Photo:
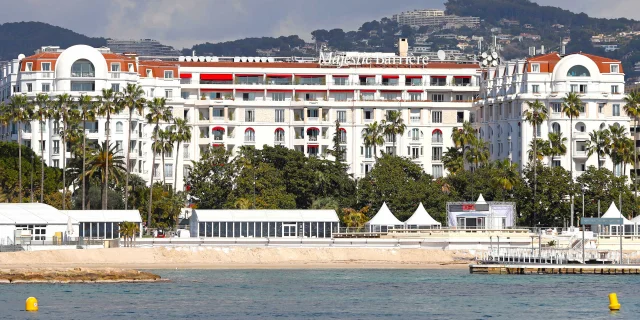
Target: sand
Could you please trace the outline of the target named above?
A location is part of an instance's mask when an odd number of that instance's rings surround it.
[[[474,257],[469,251],[448,251],[440,250],[392,248],[276,248],[272,247],[262,248],[232,247],[193,247],[159,248],[122,248],[79,250],[64,250],[0,253],[0,268],[25,268],[29,269],[46,267],[59,268],[87,267],[96,268],[163,269],[294,269],[331,268],[435,268],[439,269],[466,268]]]

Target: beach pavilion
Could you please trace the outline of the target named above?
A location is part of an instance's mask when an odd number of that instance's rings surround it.
[[[409,219],[404,222],[406,229],[440,229],[442,224],[431,217],[424,207],[421,202],[418,207],[414,213]]]
[[[630,234],[628,235],[634,234],[636,227],[636,223],[625,218],[618,209],[613,201],[610,206],[605,213],[601,218],[622,218],[624,227],[624,234]],[[609,225],[607,226],[602,226],[602,233],[610,235],[616,235],[620,234],[621,225]]]
[[[35,241],[51,241],[52,237],[59,235],[64,235],[69,229],[78,232],[79,222],[62,213],[55,208],[49,205],[37,203],[0,203],[0,245],[6,245],[15,244],[17,230],[21,231],[19,236],[30,236],[30,240]]]
[[[493,230],[510,228],[515,226],[516,208],[515,202],[486,202],[481,193],[476,202],[447,202],[447,218],[448,226],[452,228],[465,229],[488,229]]]
[[[339,218],[334,210],[232,210],[194,209],[190,219],[190,228],[192,237],[208,238],[212,237],[233,238],[330,238],[339,229]]]
[[[374,217],[364,224],[367,232],[388,232],[389,229],[400,229],[404,228],[404,223],[397,219],[392,213],[387,206],[385,201],[379,210]]]
[[[123,222],[133,222],[139,225],[140,234],[138,236],[142,237],[142,220],[138,210],[64,210],[60,212],[70,217],[79,223],[78,233],[75,234],[75,237],[82,237],[92,239],[116,239],[120,238],[119,225]]]

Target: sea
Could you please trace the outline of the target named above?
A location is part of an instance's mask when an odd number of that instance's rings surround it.
[[[467,270],[408,270],[324,269],[316,270],[153,270],[171,282],[138,284],[0,284],[0,319],[80,319],[84,320],[131,319],[546,319],[640,319],[640,276],[626,275],[470,275]],[[619,312],[609,312],[608,294],[615,291],[622,306]],[[39,304],[39,312],[25,312],[25,299],[30,296],[37,297]]]

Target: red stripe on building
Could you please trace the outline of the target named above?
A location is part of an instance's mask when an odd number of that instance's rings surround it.
[[[190,73],[181,73],[180,76],[181,79],[188,79],[192,78],[192,74]]]
[[[399,78],[399,75],[383,75],[382,78],[385,79],[395,79]]]
[[[201,74],[200,77],[201,80],[212,80],[225,81],[229,81],[233,80],[233,75],[231,74]]]

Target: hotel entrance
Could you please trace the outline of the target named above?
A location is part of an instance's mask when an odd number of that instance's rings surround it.
[[[283,223],[282,229],[282,233],[283,237],[296,237],[297,235],[297,225],[294,223]]]

